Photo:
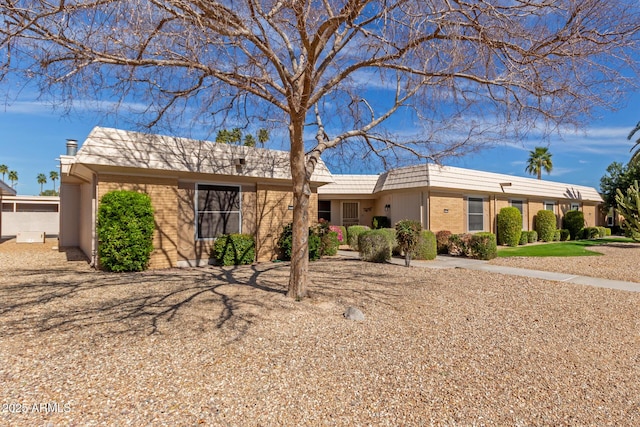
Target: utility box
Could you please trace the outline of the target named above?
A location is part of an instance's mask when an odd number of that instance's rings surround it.
[[[16,243],[45,243],[45,239],[46,233],[37,231],[23,231],[17,233],[16,238]]]

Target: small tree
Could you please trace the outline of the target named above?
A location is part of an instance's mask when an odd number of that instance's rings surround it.
[[[43,186],[47,181],[46,175],[42,173],[41,173],[37,175],[37,181],[39,185],[40,183],[41,188],[40,192],[41,196],[43,191]]]
[[[18,181],[18,173],[14,170],[8,172],[8,178],[11,182],[12,184],[12,188],[16,188],[15,187]]]
[[[53,191],[56,192],[56,186],[55,181],[59,179],[59,175],[57,171],[50,171],[49,176],[53,184]]]
[[[98,221],[97,230],[99,242],[98,249],[100,266],[106,270],[115,272],[140,271],[147,269],[153,247],[152,239],[155,226],[153,210],[150,197],[146,194],[130,191],[117,190],[107,193],[102,197],[98,211]]]
[[[405,258],[405,266],[410,267],[411,256],[419,242],[420,234],[422,228],[420,222],[409,220],[402,220],[397,223],[395,227],[396,231],[396,239],[400,248],[404,252]]]
[[[519,243],[522,230],[522,216],[519,210],[515,207],[505,207],[501,209],[497,219],[498,233],[498,241],[499,245],[517,246]]]
[[[574,210],[566,212],[566,213],[563,219],[564,228],[569,231],[569,235],[571,240],[575,240],[577,237],[581,229],[585,227],[584,215],[582,211]]]
[[[524,170],[528,173],[535,175],[537,175],[537,179],[540,180],[541,178],[541,174],[543,170],[550,174],[553,168],[552,159],[551,161],[552,155],[549,151],[548,147],[535,147],[535,150],[530,151],[526,169]]]
[[[0,172],[2,175],[2,180],[6,179],[5,178],[5,176],[9,171],[8,166],[4,164],[1,164],[0,167]]]
[[[625,220],[622,225],[622,226],[635,241],[640,241],[640,190],[637,179],[627,190],[625,195],[619,188],[617,191],[616,201],[618,205],[618,210]]]

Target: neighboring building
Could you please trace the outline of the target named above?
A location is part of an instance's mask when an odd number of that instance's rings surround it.
[[[32,232],[45,233],[46,236],[53,237],[58,236],[60,222],[59,211],[60,199],[56,196],[19,196],[14,195],[2,197],[1,204],[2,215],[1,232],[2,237],[14,237],[20,233],[27,232]]]
[[[16,195],[16,191],[11,186],[7,185],[4,181],[0,180],[0,203],[2,202],[4,197],[9,196],[14,196]],[[3,217],[2,213],[2,209],[0,209],[0,237],[3,236],[2,229],[2,217]]]
[[[222,233],[245,233],[255,235],[258,262],[276,258],[275,244],[284,224],[292,221],[292,206],[293,202],[289,156],[287,152],[125,131],[115,129],[95,127],[79,150],[75,141],[68,141],[67,154],[60,157],[61,167],[60,198],[61,202],[60,247],[78,246],[95,264],[97,251],[96,225],[98,204],[102,196],[111,190],[124,189],[145,192],[150,196],[155,213],[156,229],[154,236],[154,250],[151,256],[150,268],[196,265],[208,262],[210,249],[215,237]],[[317,187],[333,181],[324,163],[319,162],[311,179],[311,219],[317,216]]]
[[[599,207],[603,200],[594,188],[494,173],[430,164],[394,169],[382,175],[333,175],[334,182],[319,188],[318,192],[319,214],[333,224],[349,226],[357,223],[370,226],[374,216],[387,216],[392,224],[403,219],[419,220],[424,228],[433,231],[447,230],[456,233],[486,231],[495,232],[497,213],[505,206],[515,206],[522,212],[524,230],[534,230],[536,212],[545,209],[553,211],[556,215],[558,228],[562,226],[562,217],[566,211],[578,209],[584,212],[585,221],[588,226],[603,225]]]

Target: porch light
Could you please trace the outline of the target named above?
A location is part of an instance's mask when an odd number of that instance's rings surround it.
[[[384,209],[387,213],[389,211],[391,206],[389,205],[391,204],[386,204],[384,208]]]

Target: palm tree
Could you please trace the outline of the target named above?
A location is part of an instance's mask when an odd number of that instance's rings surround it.
[[[8,172],[8,166],[4,164],[3,164],[1,165],[0,166],[0,173],[2,173],[2,179],[4,182],[5,174],[9,173]]]
[[[542,169],[548,173],[552,172],[553,166],[551,159],[552,155],[549,151],[548,147],[535,147],[535,149],[529,152],[528,164],[525,171],[533,175],[537,175],[537,179],[541,179]]]
[[[54,192],[56,191],[56,187],[55,182],[59,177],[59,175],[57,171],[51,171],[49,174],[49,176],[53,183],[53,188]]]
[[[12,183],[12,188],[15,188],[16,184],[18,180],[18,173],[15,171],[9,171],[8,174],[8,178]]]
[[[640,159],[640,138],[638,138],[635,142],[634,146],[629,150],[631,151],[635,150],[632,155],[629,163],[635,163],[639,161]],[[626,139],[631,140],[635,133],[640,131],[640,122],[638,122],[635,127],[630,133]],[[635,148],[638,147],[637,149]]]
[[[37,175],[37,181],[41,186],[41,194],[43,191],[43,183],[44,185],[47,181],[46,175],[42,173],[41,173]]]

